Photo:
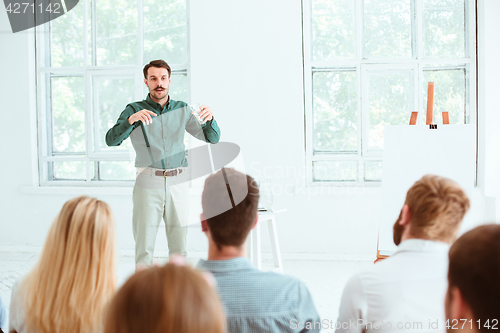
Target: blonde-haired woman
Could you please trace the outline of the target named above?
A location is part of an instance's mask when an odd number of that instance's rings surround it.
[[[32,271],[21,281],[14,285],[11,298],[9,332],[30,333],[90,333],[102,331],[102,319],[105,308],[115,291],[115,222],[111,209],[105,202],[82,195],[66,202],[51,227],[38,263]]]
[[[111,303],[105,324],[105,333],[224,333],[225,319],[222,306],[214,289],[209,283],[207,278],[190,266],[171,263],[161,267],[153,267],[135,273],[119,290]]]

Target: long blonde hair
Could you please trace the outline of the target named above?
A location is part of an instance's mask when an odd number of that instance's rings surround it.
[[[111,303],[105,323],[104,333],[224,333],[225,319],[222,305],[214,289],[207,281],[200,272],[188,266],[180,266],[170,263],[162,267],[154,267],[135,273],[119,290]]]
[[[102,314],[115,290],[115,267],[116,253],[114,217],[110,208],[105,202],[85,196],[80,196],[66,202],[51,227],[38,263],[25,279],[22,286],[25,290],[26,325],[29,331],[40,333],[87,333],[102,329]]]

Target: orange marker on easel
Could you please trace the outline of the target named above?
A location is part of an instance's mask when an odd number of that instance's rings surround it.
[[[449,124],[449,112],[442,112],[443,124]]]
[[[427,111],[426,124],[429,125],[433,123],[433,110],[434,90],[434,82],[428,82],[428,86],[427,105]]]
[[[418,114],[418,112],[413,112],[412,111],[410,120],[409,125],[416,125]]]

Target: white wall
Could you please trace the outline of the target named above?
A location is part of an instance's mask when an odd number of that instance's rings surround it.
[[[500,1],[478,0],[478,59],[480,59],[478,69],[478,80],[479,94],[478,98],[479,120],[479,130],[484,135],[480,135],[479,146],[480,161],[483,162],[479,167],[479,185],[484,188],[484,194],[492,199],[496,197],[496,221],[500,221],[500,133],[499,129],[500,121],[500,61],[500,45],[499,41],[500,31],[500,22],[498,19],[500,12]]]
[[[304,116],[301,27],[301,0],[249,1],[219,0],[191,0],[191,41],[192,99],[210,105],[222,130],[222,140],[240,144],[248,173],[257,176],[265,172],[274,178],[275,207],[288,209],[277,217],[280,242],[285,258],[297,257],[343,259],[369,259],[375,256],[377,233],[377,220],[380,209],[380,188],[304,187]],[[30,124],[34,119],[29,108],[35,96],[28,93],[30,73],[28,52],[31,47],[28,33],[11,34],[6,14],[0,9],[0,45],[0,91],[2,114],[8,116],[0,135],[2,161],[0,171],[3,176],[0,189],[3,218],[0,222],[0,246],[41,246],[50,224],[64,202],[79,193],[91,193],[110,203],[117,217],[120,252],[130,254],[134,244],[131,231],[131,194],[104,193],[86,189],[71,192],[63,189],[52,194],[28,189],[33,185],[32,170],[36,163],[32,158],[36,134]],[[473,211],[470,215],[468,225],[485,221],[485,204],[481,187],[473,196]],[[197,226],[189,232],[189,250],[194,252],[206,250],[206,240]],[[157,250],[167,249],[164,233],[159,231]],[[485,156],[498,156],[498,152],[488,146]],[[199,206],[199,197],[193,197],[193,205]],[[492,132],[493,124],[480,135]],[[485,24],[494,23],[492,13],[491,22],[486,19]],[[479,163],[484,164],[484,153]]]

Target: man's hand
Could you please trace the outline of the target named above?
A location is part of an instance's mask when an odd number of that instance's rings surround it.
[[[204,122],[209,121],[211,121],[213,118],[213,113],[210,107],[209,107],[205,105],[201,105],[200,110],[200,117]]]
[[[135,122],[140,121],[145,125],[152,123],[152,119],[151,116],[157,116],[157,114],[149,110],[145,109],[144,109],[135,113],[128,118],[129,125],[133,125]]]

